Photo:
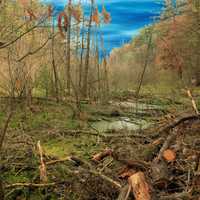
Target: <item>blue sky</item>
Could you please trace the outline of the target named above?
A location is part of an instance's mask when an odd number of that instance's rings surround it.
[[[106,52],[108,53],[114,48],[122,46],[125,43],[129,42],[134,36],[138,34],[140,29],[152,23],[153,23],[155,16],[158,16],[163,7],[164,0],[96,0],[100,10],[103,3],[106,8],[111,14],[112,20],[110,24],[103,26],[100,30],[103,35],[105,44]],[[53,4],[58,10],[62,9],[67,1],[68,0],[40,0],[48,4]],[[87,4],[91,0],[82,0],[81,2],[84,2],[86,10],[87,8]],[[72,2],[79,2],[78,0],[72,0]]]

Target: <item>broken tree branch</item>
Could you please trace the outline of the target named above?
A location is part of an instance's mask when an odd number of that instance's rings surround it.
[[[80,166],[82,165],[87,167],[88,169],[89,167],[89,172],[94,175],[97,176],[101,177],[104,180],[110,183],[116,188],[119,190],[122,188],[121,184],[118,182],[103,174],[94,169],[91,164],[79,158],[73,156],[72,158],[71,156],[71,160],[75,162]]]
[[[16,183],[5,186],[5,189],[8,189],[20,187],[33,187],[37,188],[44,187],[52,187],[57,185],[59,183],[54,182],[52,183],[46,183],[42,184],[30,183]]]
[[[180,124],[186,121],[191,120],[195,120],[200,119],[200,115],[195,114],[191,113],[193,114],[189,113],[189,114],[187,113],[182,114],[181,116],[179,116],[176,118],[171,122],[165,126],[161,128],[152,136],[153,138],[157,137],[162,133],[166,131],[170,131],[169,130],[174,128]]]
[[[151,188],[147,182],[145,176],[143,172],[140,172],[136,173],[129,178],[129,184],[131,185],[135,199],[138,200],[149,200],[153,199],[151,197],[151,191],[150,187]]]

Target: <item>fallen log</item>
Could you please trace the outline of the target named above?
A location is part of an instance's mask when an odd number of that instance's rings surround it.
[[[185,113],[180,116],[174,119],[172,119],[174,120],[165,126],[159,129],[156,133],[152,135],[152,138],[156,138],[157,137],[162,133],[170,130],[171,129],[175,128],[175,127],[184,122],[190,120],[195,120],[200,119],[200,115],[195,113],[194,115],[194,113],[190,114],[192,113],[187,114],[189,113]]]
[[[151,188],[147,182],[145,176],[143,172],[139,172],[137,173],[136,173],[130,177],[129,178],[129,184],[131,185],[135,199],[138,200],[150,200],[152,199],[151,195],[151,191],[150,187]]]

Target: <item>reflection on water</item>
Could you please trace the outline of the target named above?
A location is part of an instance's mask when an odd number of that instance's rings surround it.
[[[93,123],[92,126],[98,130],[100,131],[117,130],[123,129],[132,130],[144,129],[150,126],[152,124],[144,120],[135,119],[134,122],[130,121],[130,119],[128,118],[125,119],[118,119],[114,121],[107,121],[103,120],[98,122]]]
[[[130,119],[129,117],[111,118],[108,120],[103,120],[96,122],[93,123],[92,126],[99,131],[118,130],[124,129],[129,130],[134,130],[145,129],[149,127],[152,123],[143,119],[139,119],[141,118],[137,116],[134,118]],[[160,109],[160,106],[156,105],[145,104],[141,103],[130,102],[126,101],[122,102],[112,102],[111,100],[110,104],[113,106],[114,106],[128,110],[128,112],[133,113],[138,112],[136,113],[146,114],[151,111],[154,110]]]

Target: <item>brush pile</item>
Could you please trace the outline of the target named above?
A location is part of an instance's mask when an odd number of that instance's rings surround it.
[[[18,199],[25,194],[34,194],[37,190],[46,199],[56,199],[107,200],[129,200],[133,199],[138,200],[164,200],[183,199],[200,200],[200,120],[199,115],[189,112],[171,118],[161,126],[148,129],[141,133],[127,132],[124,131],[112,133],[108,133],[99,139],[102,144],[102,152],[98,152],[88,160],[73,155],[62,159],[46,155],[40,143],[29,138],[20,139],[20,143],[16,143],[19,150],[24,152],[23,157],[21,152],[16,150],[15,154],[9,154],[12,150],[8,148],[6,152],[3,153],[4,157],[1,166],[2,175],[8,173],[13,170],[19,173],[24,173],[29,174],[29,179],[24,180],[24,182],[17,182],[13,183],[3,182],[3,188],[6,193],[6,199]],[[17,138],[17,134],[11,138]]]

